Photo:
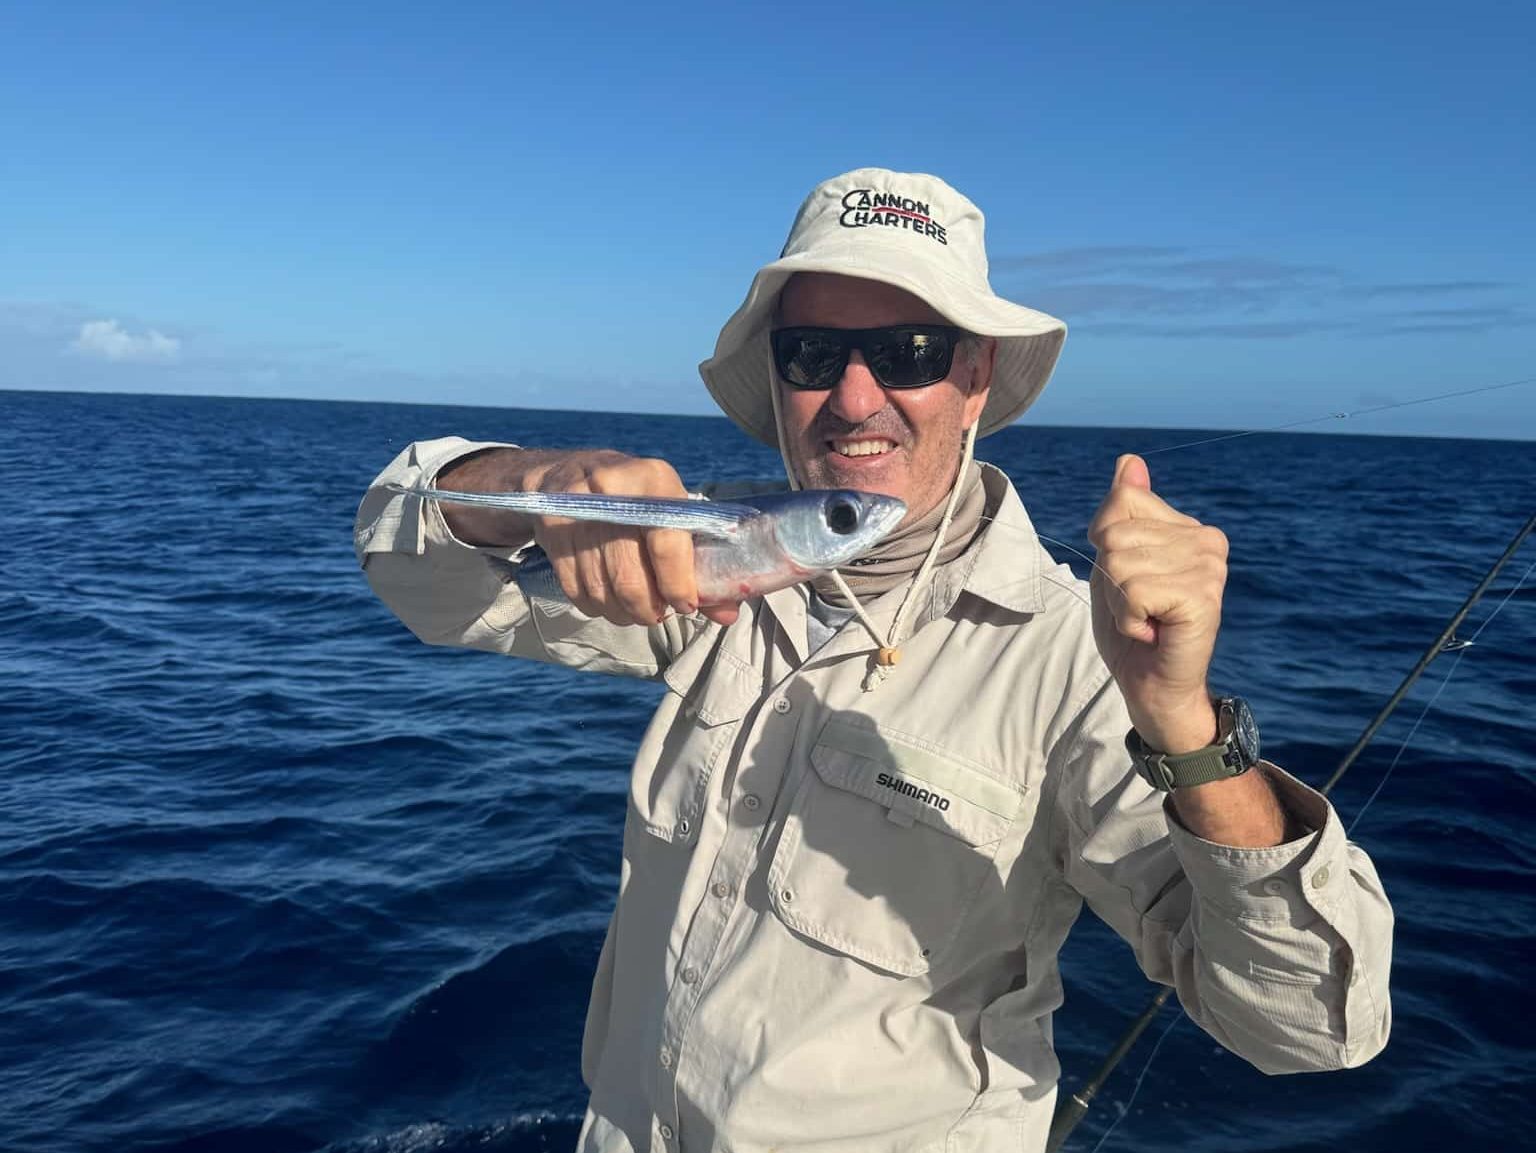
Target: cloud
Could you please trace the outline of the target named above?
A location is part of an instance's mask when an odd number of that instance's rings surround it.
[[[1108,245],[1006,255],[992,264],[1004,293],[1061,316],[1082,331],[1108,336],[1200,339],[1205,338],[1275,340],[1333,331],[1372,336],[1494,331],[1536,323],[1536,318],[1518,298],[1501,299],[1487,294],[1518,290],[1518,285],[1488,280],[1466,279],[1388,283],[1371,282],[1343,267],[1278,259],[1259,254],[1209,251],[1188,247],[1144,245]],[[1468,293],[1482,294],[1480,308],[1465,305]]]
[[[1332,266],[1293,263],[1258,257],[1232,257],[1195,259],[1171,262],[1161,265],[1158,270],[1164,276],[1223,286],[1238,284],[1289,284],[1324,282],[1332,280],[1338,273]]]
[[[1297,320],[1249,323],[1159,324],[1124,321],[1101,322],[1082,325],[1082,329],[1101,335],[1191,338],[1189,337],[1242,339],[1279,339],[1349,328],[1345,323],[1322,320]]]
[[[1421,319],[1433,321],[1485,322],[1495,322],[1520,323],[1524,320],[1523,316],[1517,309],[1510,307],[1449,307],[1439,308],[1412,309],[1399,314],[1408,319]]]
[[[636,381],[594,378],[590,373],[470,366],[431,370],[391,366],[372,354],[334,342],[235,341],[217,330],[147,318],[96,303],[0,299],[0,390],[80,391],[359,400],[383,400],[462,405],[583,407],[603,411],[633,409],[637,392],[702,408],[702,389],[665,379]],[[181,334],[181,338],[166,336],[165,328]]]
[[[1187,255],[1191,250],[1185,247],[1133,245],[1085,246],[1028,254],[1005,255],[990,260],[991,271],[1004,273],[1042,269],[1050,270],[1065,276],[1097,274],[1116,271],[1148,262]]]
[[[1450,293],[1469,292],[1483,292],[1513,287],[1506,282],[1465,280],[1461,281],[1448,281],[1367,285],[1361,286],[1356,290],[1360,295],[1368,297],[1418,296],[1438,296]]]
[[[172,364],[179,358],[181,346],[180,339],[166,336],[154,328],[139,335],[130,334],[116,319],[87,321],[81,325],[78,334],[70,347],[76,352],[110,361],[143,364]]]

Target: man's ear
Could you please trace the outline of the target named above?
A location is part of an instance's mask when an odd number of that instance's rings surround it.
[[[970,386],[964,405],[964,425],[968,428],[979,420],[988,398],[995,365],[997,342],[995,338],[982,338],[972,352],[971,362]]]

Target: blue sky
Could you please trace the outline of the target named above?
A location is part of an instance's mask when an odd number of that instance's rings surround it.
[[[863,164],[940,173],[985,209],[996,290],[1067,319],[1072,331],[1056,378],[1026,421],[1250,428],[1536,376],[1536,155],[1533,9],[1523,4],[1011,4],[965,8],[893,3],[748,6],[320,5],[70,5],[0,3],[0,388],[183,392],[680,412],[711,411],[696,370],[759,265],[776,255],[797,204],[817,180]],[[1352,431],[1536,437],[1536,383],[1345,422]]]

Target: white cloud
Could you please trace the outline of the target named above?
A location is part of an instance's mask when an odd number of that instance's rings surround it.
[[[150,329],[140,335],[134,335],[124,329],[116,319],[85,321],[71,346],[77,352],[117,362],[164,364],[175,362],[179,356],[181,344],[179,339],[166,336],[157,330]]]

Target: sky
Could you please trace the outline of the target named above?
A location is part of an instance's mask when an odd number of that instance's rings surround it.
[[[992,285],[999,294],[1065,318],[1071,331],[1056,375],[1026,422],[1253,429],[1536,377],[1536,68],[1536,8],[1522,3],[1053,4],[926,5],[891,2],[751,5],[13,4],[0,0],[0,388],[300,397],[659,412],[713,412],[696,370],[760,265],[776,257],[799,202],[819,180],[866,164],[942,175],[986,212]],[[1528,383],[1331,423],[1342,431],[1536,438],[1536,378]]]

